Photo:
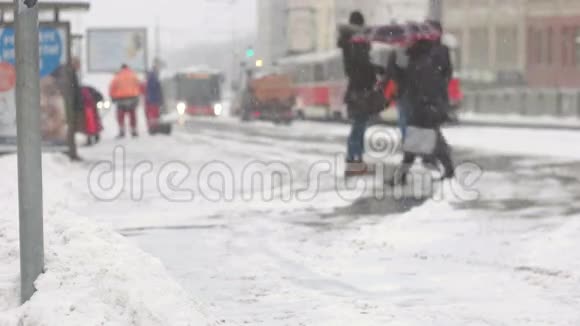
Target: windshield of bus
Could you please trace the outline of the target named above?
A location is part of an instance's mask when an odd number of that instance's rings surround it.
[[[177,93],[179,99],[185,101],[192,106],[210,106],[220,101],[221,92],[220,87],[219,76],[206,74],[184,74],[182,75],[178,75],[177,80]]]

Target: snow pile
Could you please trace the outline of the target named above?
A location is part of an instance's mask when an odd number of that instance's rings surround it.
[[[445,239],[449,236],[448,224],[461,224],[466,221],[470,220],[470,216],[457,211],[446,201],[435,201],[431,200],[426,202],[422,206],[412,209],[408,212],[391,218],[377,225],[369,225],[361,226],[360,230],[354,236],[355,240],[364,242],[367,245],[383,246],[387,245],[394,248],[403,248],[411,252],[419,251],[436,243]],[[472,216],[474,212],[469,212]]]
[[[199,305],[192,301],[184,291],[172,280],[161,263],[133,246],[128,240],[108,229],[94,225],[88,220],[71,214],[67,207],[66,198],[59,202],[47,202],[45,216],[45,253],[46,271],[36,282],[38,291],[29,303],[19,306],[19,268],[16,175],[16,157],[0,158],[0,169],[7,180],[0,191],[0,275],[0,326],[27,325],[59,326],[74,325],[138,325],[143,326],[164,325],[210,325],[207,318]],[[45,170],[51,171],[50,166],[55,164],[54,156],[45,156]],[[56,186],[48,183],[49,196],[54,196],[53,191],[68,185]]]

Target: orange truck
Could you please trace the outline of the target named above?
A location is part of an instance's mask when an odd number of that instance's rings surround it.
[[[256,119],[271,121],[275,123],[279,123],[290,124],[294,119],[292,110],[295,100],[295,90],[294,85],[290,76],[283,74],[273,74],[275,73],[257,77],[252,79],[249,84],[250,101],[246,101],[246,107],[244,116],[245,120]]]

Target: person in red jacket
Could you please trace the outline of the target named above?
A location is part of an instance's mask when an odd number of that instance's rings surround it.
[[[89,146],[98,143],[100,140],[100,132],[103,130],[97,106],[97,103],[103,100],[103,96],[95,89],[91,87],[85,86],[81,88],[84,110],[84,132],[87,137],[87,145]]]

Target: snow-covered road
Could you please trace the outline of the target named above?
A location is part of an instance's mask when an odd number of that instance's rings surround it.
[[[337,174],[348,126],[303,122],[284,128],[261,123],[243,125],[232,119],[209,120],[199,119],[178,130],[174,136],[120,141],[107,140],[98,147],[81,151],[87,162],[76,170],[50,171],[49,182],[62,182],[71,193],[67,210],[113,226],[148,252],[161,259],[172,274],[196,298],[227,325],[445,325],[580,325],[580,154],[572,150],[580,141],[580,133],[569,131],[504,130],[489,128],[456,128],[445,131],[451,143],[461,148],[456,151],[456,160],[468,169],[480,168],[483,174],[470,189],[445,188],[404,194],[381,188],[383,183],[368,177],[366,183],[347,188]],[[379,136],[374,145],[392,155],[373,157],[391,168],[398,159],[395,130],[379,126],[370,133]],[[280,173],[283,184],[273,183],[270,192],[253,186],[250,170]],[[117,179],[108,179],[107,166],[99,160],[112,161],[117,147],[116,170],[126,171]],[[110,181],[110,187],[96,187],[95,174]],[[316,173],[329,167],[330,173]]]

